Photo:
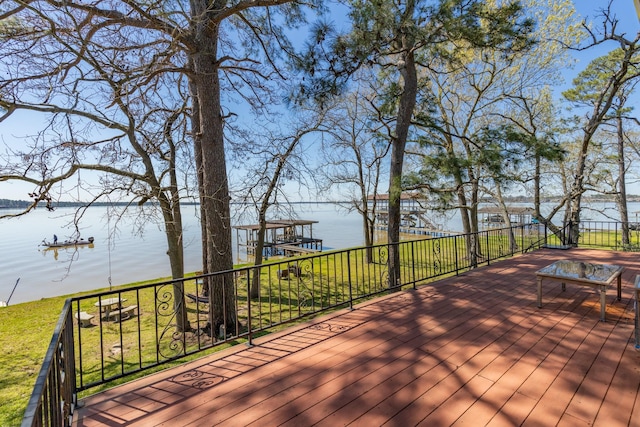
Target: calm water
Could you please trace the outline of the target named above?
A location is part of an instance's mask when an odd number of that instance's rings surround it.
[[[81,222],[81,236],[85,239],[92,236],[96,239],[93,247],[68,248],[53,250],[39,246],[43,239],[51,240],[55,232],[61,241],[73,235],[73,228],[68,227],[75,211],[71,208],[60,208],[53,212],[41,209],[19,218],[0,220],[0,248],[2,256],[0,263],[0,301],[7,301],[18,278],[19,282],[9,302],[11,304],[77,292],[104,288],[133,282],[171,276],[162,224],[149,222],[140,224],[131,217],[123,218],[117,227],[117,235],[110,237],[117,225],[113,217],[107,219],[107,207],[92,207],[86,213]],[[363,245],[361,218],[357,213],[348,213],[334,204],[296,204],[295,210],[299,218],[320,221],[313,226],[313,237],[322,238],[324,249],[338,249]],[[197,206],[183,207],[185,242],[185,272],[201,270],[200,228],[196,215]],[[434,219],[447,230],[461,231],[460,221],[455,217]],[[640,204],[632,203],[629,207],[632,221],[637,221]],[[598,220],[607,219],[597,212],[584,212],[584,218]],[[234,259],[237,263],[245,257],[235,252],[236,248],[234,231]],[[616,213],[610,210],[610,214],[615,218]],[[243,224],[252,222],[246,219]]]
[[[47,249],[40,245],[43,239],[51,241],[55,232],[60,242],[72,236],[75,229],[67,227],[75,211],[71,208],[60,208],[53,212],[40,209],[20,218],[0,220],[0,249],[3,257],[0,263],[0,301],[6,301],[19,278],[19,283],[9,302],[13,304],[53,296],[64,295],[80,291],[97,289],[144,280],[170,276],[170,269],[166,252],[166,243],[162,225],[157,223],[138,224],[132,217],[122,219],[115,237],[108,238],[115,228],[115,219],[107,219],[107,207],[92,207],[86,213],[81,222],[81,237],[86,239],[92,236],[96,239],[93,247]],[[363,240],[359,215],[341,210],[336,206],[328,204],[302,204],[295,207],[299,218],[320,221],[313,225],[313,236],[322,239],[325,249],[335,249],[362,245]],[[185,227],[185,272],[201,270],[200,228],[196,215],[197,206],[188,206],[183,208]],[[234,261],[240,260],[243,256],[236,253],[235,234],[234,230]]]

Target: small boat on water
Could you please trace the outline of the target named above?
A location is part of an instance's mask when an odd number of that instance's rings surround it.
[[[90,245],[94,243],[94,237],[89,237],[86,241],[84,238],[69,240],[53,242],[49,242],[45,240],[42,241],[42,246],[49,248],[61,248],[66,247],[77,246]]]

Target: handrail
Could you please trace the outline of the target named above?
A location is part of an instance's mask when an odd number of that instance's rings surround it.
[[[73,336],[73,324],[71,316],[71,299],[66,299],[62,311],[57,323],[40,371],[36,380],[33,393],[27,406],[22,422],[22,427],[35,426],[67,426],[71,424],[73,412],[77,403],[77,396],[75,382],[74,347]]]
[[[479,232],[354,248],[280,260],[272,263],[181,279],[123,288],[113,291],[98,292],[68,299],[65,303],[21,426],[70,425],[79,392],[124,378],[128,379],[154,368],[239,339],[245,339],[250,344],[254,335],[280,325],[340,307],[353,307],[354,303],[394,289],[389,286],[388,255],[392,249],[400,254],[399,285],[415,287],[419,284],[476,267],[547,243],[546,227],[534,223]],[[214,304],[202,303],[200,283],[215,283],[222,295],[228,295],[233,304],[216,308]],[[216,325],[207,324],[212,317],[224,319]]]

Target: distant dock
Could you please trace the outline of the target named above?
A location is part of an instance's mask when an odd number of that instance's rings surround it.
[[[291,256],[314,253],[322,251],[323,247],[323,240],[313,237],[313,225],[319,221],[307,220],[291,220],[279,219],[277,220],[271,220],[266,223],[266,228],[264,245],[263,250],[263,256],[267,257],[280,256]],[[258,237],[258,233],[260,229],[260,224],[252,224],[248,225],[233,226],[237,233],[237,238],[238,254],[243,248],[248,256],[255,256]]]
[[[407,234],[422,235],[436,237],[442,237],[450,235],[459,234],[458,232],[446,231],[432,222],[428,217],[427,201],[417,193],[403,193],[401,197],[400,206],[400,233]],[[385,194],[369,197],[369,203],[372,208],[375,202],[376,224],[375,228],[379,230],[387,230],[389,219],[389,196]]]

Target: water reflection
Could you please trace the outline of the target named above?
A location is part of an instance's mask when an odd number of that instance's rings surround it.
[[[93,243],[79,246],[55,247],[46,247],[40,250],[43,256],[47,257],[51,253],[53,256],[53,260],[58,262],[59,258],[60,252],[67,254],[69,254],[68,259],[77,259],[76,254],[79,254],[79,250],[83,250],[85,248],[93,249],[96,246]]]

